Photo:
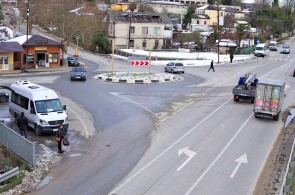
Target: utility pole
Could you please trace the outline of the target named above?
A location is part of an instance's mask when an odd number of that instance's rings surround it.
[[[220,47],[220,34],[219,30],[220,32],[219,25],[219,4],[218,0],[217,1],[217,21],[218,19],[217,24],[217,31],[218,45],[217,49],[218,55],[218,64],[220,62],[219,59],[219,55],[220,51],[219,53]]]
[[[29,12],[30,14],[29,0],[27,2],[27,27],[26,31],[27,29],[26,36],[26,67],[25,67],[27,70],[28,62],[28,41],[29,27]],[[23,72],[24,72],[23,68],[22,71]]]
[[[129,30],[128,43],[128,49],[130,49],[130,40],[131,36],[130,38],[131,34],[131,20],[132,16],[133,15],[129,14],[129,19],[130,21],[129,26]]]

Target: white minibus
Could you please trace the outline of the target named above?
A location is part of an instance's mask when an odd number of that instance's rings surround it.
[[[54,90],[32,83],[28,81],[18,81],[15,83],[11,84],[10,88],[12,92],[9,99],[9,111],[12,116],[16,119],[20,116],[21,112],[23,112],[28,121],[28,126],[34,129],[36,135],[41,135],[44,133],[48,132],[48,133],[57,131],[59,124],[63,123],[65,130],[67,130],[69,126],[67,115],[65,111],[67,106],[62,106],[58,96]]]
[[[266,47],[264,43],[260,43],[262,44],[257,44],[254,52],[255,56],[259,57],[260,56],[264,57],[266,54]]]

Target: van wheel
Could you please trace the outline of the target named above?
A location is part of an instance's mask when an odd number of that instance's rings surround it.
[[[2,103],[6,102],[6,98],[1,96],[0,99],[1,104]]]
[[[42,132],[36,123],[34,126],[34,131],[37,136],[41,136],[42,134]]]

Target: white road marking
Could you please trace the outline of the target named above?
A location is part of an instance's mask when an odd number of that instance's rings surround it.
[[[147,108],[132,100],[122,96],[118,95],[120,93],[112,92],[108,92],[111,94],[124,99],[133,103],[148,111],[149,112],[159,119],[160,119],[157,115]]]
[[[243,124],[240,128],[227,144],[214,160],[209,166],[197,180],[189,189],[185,194],[185,195],[189,195],[195,188],[199,183],[211,169],[215,164],[228,148],[235,139],[237,137],[244,127],[248,122],[253,115],[253,112]]]
[[[77,157],[83,155],[81,153],[78,153],[69,155],[71,157]]]
[[[178,155],[182,155],[180,154],[185,153],[188,157],[188,159],[176,170],[179,171],[193,158],[197,153],[193,151],[188,149],[190,147],[188,147],[178,150]]]
[[[89,132],[88,132],[86,124],[84,122],[78,114],[68,107],[67,108],[72,112],[76,115],[76,116],[81,122],[85,130],[86,138],[90,137],[89,136]]]
[[[247,156],[246,152],[245,154],[241,156],[237,159],[234,161],[238,163],[235,168],[230,177],[231,178],[233,178],[238,170],[241,164],[244,163],[248,163]]]
[[[205,121],[209,118],[219,110],[231,100],[233,99],[231,98],[230,98],[206,117],[191,129],[182,136],[177,140],[161,153],[152,160],[138,171],[133,175],[109,193],[109,195],[115,194],[116,192],[117,191],[132,180],[146,169],[161,157],[165,154],[176,145],[192,132]]]

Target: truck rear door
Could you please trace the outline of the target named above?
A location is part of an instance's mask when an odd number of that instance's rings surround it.
[[[278,112],[280,96],[280,88],[278,87],[273,86],[269,85],[263,85],[259,84],[261,85],[257,85],[257,92],[255,102],[255,109],[257,109],[265,111],[271,113],[276,113]]]

